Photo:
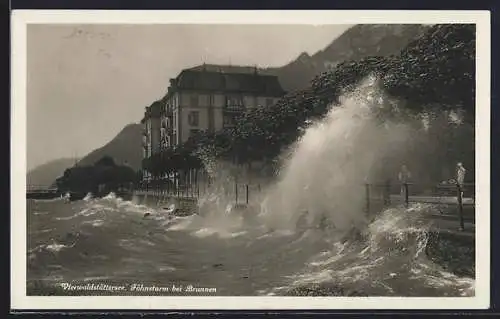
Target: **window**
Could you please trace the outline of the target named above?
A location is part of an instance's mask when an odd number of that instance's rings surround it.
[[[168,145],[168,137],[165,135],[163,135],[161,139],[161,143],[162,149],[166,148]]]
[[[172,112],[173,108],[171,103],[167,102],[165,105],[165,113],[168,115]]]
[[[192,111],[188,113],[188,122],[190,126],[198,126],[199,124],[199,112],[197,111]]]
[[[193,107],[198,107],[199,103],[199,97],[196,95],[191,95],[190,98],[190,106]]]
[[[244,105],[243,100],[241,96],[227,96],[226,99],[226,107],[229,109],[238,109],[236,110],[242,109]]]
[[[269,107],[273,105],[274,103],[273,104],[273,99],[271,98],[266,98],[266,106]]]

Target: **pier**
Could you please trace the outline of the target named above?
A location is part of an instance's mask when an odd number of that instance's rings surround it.
[[[60,195],[57,189],[53,188],[47,188],[46,186],[36,185],[27,185],[26,192],[26,198],[29,199],[52,199],[57,197],[60,196]]]

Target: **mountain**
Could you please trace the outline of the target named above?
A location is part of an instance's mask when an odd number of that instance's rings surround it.
[[[57,178],[61,176],[67,168],[72,167],[75,163],[77,159],[71,158],[63,158],[54,160],[38,166],[31,170],[27,174],[27,185],[31,185],[37,187],[37,188],[50,187],[55,180]]]
[[[297,59],[282,67],[264,69],[262,73],[277,75],[283,87],[286,91],[293,91],[305,88],[309,86],[312,79],[316,76],[334,67],[341,62],[347,60],[356,61],[369,56],[386,56],[398,53],[402,49],[409,43],[422,35],[430,27],[423,25],[410,24],[406,25],[388,24],[383,25],[365,24],[351,27],[324,49],[311,56],[307,53],[302,53]]]
[[[424,33],[427,27],[420,25],[401,25],[390,24],[386,25],[357,25],[350,28],[323,50],[311,56],[303,52],[297,59],[282,67],[261,69],[260,73],[278,76],[281,85],[287,91],[293,91],[308,87],[314,77],[334,67],[345,60],[359,60],[368,56],[384,56],[398,53],[410,42]],[[129,124],[114,139],[104,146],[90,153],[79,162],[80,165],[92,165],[105,155],[112,156],[119,165],[125,161],[135,170],[140,170],[142,158],[142,137],[140,124]]]
[[[142,128],[141,124],[129,124],[123,128],[121,132],[117,134],[118,135],[105,145],[93,151],[80,160],[77,164],[83,166],[94,165],[99,160],[105,156],[109,156],[113,158],[115,162],[119,165],[126,163],[135,170],[140,170],[143,153],[142,155]]]

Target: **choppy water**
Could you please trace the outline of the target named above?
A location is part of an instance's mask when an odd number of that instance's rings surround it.
[[[362,236],[349,235],[340,237],[334,230],[300,229],[293,231],[268,229],[254,222],[249,223],[235,215],[230,227],[198,215],[186,217],[171,217],[166,210],[156,210],[111,196],[101,199],[89,199],[71,203],[60,200],[28,200],[28,294],[47,294],[52,286],[65,282],[70,283],[142,284],[146,286],[188,286],[216,288],[210,295],[288,295],[292,294],[393,296],[470,296],[474,294],[474,279],[455,275],[444,270],[442,266],[431,261],[425,253],[428,237],[427,231],[429,226],[423,217],[431,207],[417,206],[405,211],[401,209],[387,210],[371,223]],[[152,214],[145,218],[144,213]]]

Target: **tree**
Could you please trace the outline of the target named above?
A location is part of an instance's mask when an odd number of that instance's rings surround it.
[[[112,167],[116,166],[115,162],[113,158],[109,156],[103,156],[102,158],[97,161],[94,165],[97,166]]]
[[[115,191],[124,186],[134,183],[137,179],[136,173],[130,166],[122,166],[116,165],[113,159],[109,156],[105,156],[100,160],[96,162],[93,166],[76,166],[66,170],[62,176],[56,180],[57,186],[60,191],[89,192],[97,194],[100,186],[104,186],[107,191]]]
[[[466,162],[473,163],[471,152],[475,107],[475,25],[452,24],[431,26],[423,36],[412,42],[397,55],[385,57],[374,56],[355,61],[346,61],[337,65],[334,69],[319,75],[312,81],[310,87],[300,91],[288,93],[274,105],[270,107],[253,109],[239,118],[235,127],[226,129],[213,133],[204,133],[189,140],[184,144],[146,161],[144,168],[152,172],[176,171],[199,167],[203,161],[211,158],[231,160],[242,163],[258,160],[270,161],[279,155],[299,138],[311,121],[322,118],[331,108],[340,103],[339,99],[343,93],[352,91],[360,81],[370,75],[376,76],[380,80],[382,90],[389,96],[404,104],[405,108],[404,116],[409,119],[422,112],[433,113],[454,110],[464,111],[464,127],[447,127],[455,133],[450,135],[462,141],[469,141],[461,149],[457,142],[450,147],[460,154],[451,155],[451,151],[445,156],[449,161],[451,157],[467,158]],[[396,115],[389,109],[379,114],[381,119]]]

